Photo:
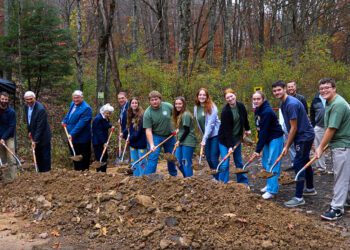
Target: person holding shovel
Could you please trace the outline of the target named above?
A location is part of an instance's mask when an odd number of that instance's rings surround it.
[[[294,171],[297,174],[301,168],[309,162],[310,151],[314,140],[315,134],[307,115],[306,111],[302,103],[297,99],[287,94],[285,82],[281,81],[278,81],[272,84],[272,90],[274,97],[281,101],[281,106],[280,106],[282,113],[288,132],[288,139],[282,151],[283,156],[287,155],[289,149],[293,143],[296,151],[296,155],[293,162]],[[304,180],[296,182],[295,196],[290,200],[283,204],[287,207],[296,207],[305,204],[304,196],[309,196],[316,195],[317,193],[314,187],[313,180],[313,172],[312,168],[307,168],[300,176],[305,177],[306,187],[304,191]]]
[[[179,168],[182,173],[184,177],[190,177],[193,175],[192,162],[192,158],[197,142],[196,137],[194,131],[194,120],[192,114],[186,110],[186,102],[184,97],[180,96],[175,99],[174,105],[173,120],[175,125],[178,130],[177,141],[175,145],[177,148],[175,154],[177,159],[179,163]]]
[[[224,91],[224,96],[227,103],[223,108],[221,115],[221,123],[218,134],[219,143],[219,147],[221,158],[223,158],[228,154],[229,150],[233,148],[238,142],[243,140],[243,136],[250,135],[251,133],[248,119],[248,115],[244,104],[236,100],[236,94],[234,90],[229,88]],[[230,157],[228,157],[223,163],[220,167],[219,173],[214,176],[217,180],[227,183],[229,180],[229,163]],[[236,148],[233,153],[233,157],[236,168],[243,168],[242,152],[242,147],[240,143]],[[243,184],[248,185],[248,179],[246,174],[239,173],[241,174],[237,174],[237,182]]]
[[[200,133],[202,134],[201,147],[205,147],[204,148],[206,159],[209,165],[210,169],[215,170],[219,162],[219,149],[218,134],[220,123],[218,116],[218,111],[217,107],[211,99],[207,89],[203,88],[200,88],[196,95],[194,110],[194,116],[198,126]]]
[[[107,146],[106,144],[108,140],[109,133],[108,132],[112,125],[110,121],[110,117],[114,111],[114,109],[110,104],[106,104],[100,108],[100,112],[94,119],[92,125],[92,142],[95,156],[95,160],[101,162],[102,162],[101,166],[96,169],[97,172],[106,172],[107,168],[108,153],[107,150],[105,152],[103,156],[101,161],[100,160],[105,147]]]
[[[252,96],[252,100],[255,107],[255,123],[257,128],[258,134],[258,140],[255,151],[254,153],[256,157],[260,157],[262,154],[262,164],[264,168],[267,172],[270,172],[273,165],[281,153],[283,148],[283,135],[284,133],[280,124],[279,124],[277,116],[266,99],[265,94],[261,91],[256,91]],[[281,163],[279,161],[273,170],[274,176],[267,179],[267,185],[261,190],[264,194],[262,196],[263,199],[270,199],[274,197],[278,192],[279,187],[278,180],[280,173],[280,167]]]
[[[144,111],[139,102],[138,98],[134,97],[130,99],[130,107],[127,113],[127,121],[128,139],[130,147],[130,151],[131,163],[136,161],[146,154],[147,150],[147,143],[145,130],[143,127],[143,119]],[[144,171],[147,165],[147,160],[143,159],[138,163],[134,166],[133,173],[134,176],[140,176],[144,175]]]
[[[2,178],[5,183],[11,182],[15,179],[16,175],[16,160],[11,154],[5,147],[5,145],[14,152],[15,150],[15,138],[14,140],[16,125],[16,114],[14,109],[9,106],[9,94],[6,92],[1,92],[0,95],[0,143],[1,141],[0,148],[0,152],[1,164],[7,164],[7,167],[3,169],[3,173]]]
[[[320,144],[315,152],[316,158],[320,158],[327,144],[329,145],[331,149],[333,169],[334,171],[334,177],[333,198],[328,211],[321,215],[323,219],[331,221],[340,219],[344,214],[344,205],[350,203],[350,106],[344,98],[337,94],[336,89],[336,81],[332,78],[324,78],[319,81],[319,90],[322,97],[327,101],[325,109],[325,114],[324,118],[325,124],[325,133]]]
[[[36,101],[36,96],[32,91],[28,91],[24,94],[25,106],[25,115],[28,132],[32,142],[32,147],[35,153],[37,164],[38,172],[47,172],[51,170],[51,132],[50,127],[48,121],[48,117],[47,112],[44,106],[40,102]]]
[[[162,145],[165,153],[171,153],[174,147],[175,141],[174,135],[175,135],[172,123],[172,118],[173,107],[170,103],[162,101],[162,95],[157,91],[151,91],[149,94],[149,98],[150,106],[146,110],[144,114],[143,121],[143,126],[146,130],[146,135],[148,143],[148,149],[152,152],[149,156],[147,165],[144,174],[148,175],[156,172],[159,154],[161,149],[157,145],[165,141]],[[171,176],[177,176],[177,170],[174,162],[168,161],[167,163],[168,171]],[[167,142],[165,140],[168,138]]]
[[[75,170],[81,171],[89,169],[90,160],[91,154],[91,130],[92,110],[90,106],[84,100],[83,92],[79,90],[75,90],[72,95],[72,101],[68,112],[61,123],[66,126],[68,133],[68,139],[71,140],[73,147],[75,151],[76,155],[82,155],[82,159],[73,161]],[[70,149],[72,154],[73,154],[71,147]]]

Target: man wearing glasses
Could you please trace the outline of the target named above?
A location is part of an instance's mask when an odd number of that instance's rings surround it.
[[[345,202],[350,198],[349,190],[350,184],[350,108],[345,99],[336,93],[336,84],[334,78],[324,78],[319,81],[319,90],[322,97],[326,99],[327,103],[326,104],[324,121],[326,130],[321,142],[315,153],[316,157],[320,158],[323,152],[324,147],[328,144],[331,149],[333,169],[334,169],[334,177],[333,198],[329,210],[320,216],[326,220],[331,220],[331,221],[339,219],[344,215],[344,205],[349,203]]]

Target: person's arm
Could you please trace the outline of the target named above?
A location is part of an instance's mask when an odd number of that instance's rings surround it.
[[[260,123],[260,130],[258,134],[258,140],[255,152],[259,154],[260,154],[263,148],[266,143],[267,137],[268,139],[269,130],[271,123],[272,115],[269,113],[264,114],[266,115],[260,116],[261,119],[259,123]]]
[[[153,150],[155,146],[154,145],[153,137],[152,128],[146,128],[146,137],[148,142],[150,146],[150,151],[154,151]]]
[[[84,112],[82,114],[78,122],[75,126],[70,132],[70,134],[72,137],[73,138],[83,130],[85,126],[86,126],[91,122],[92,116],[92,112],[91,108],[86,108]]]
[[[297,120],[295,119],[291,120],[289,120],[290,126],[291,126],[290,130],[288,134],[288,138],[286,143],[284,147],[282,153],[284,157],[287,154],[290,147],[292,145],[297,132]]]
[[[184,141],[190,132],[190,127],[184,125],[183,128],[184,128],[184,132],[181,137],[180,139],[179,137],[179,141],[180,143]]]
[[[319,159],[324,151],[324,148],[330,141],[334,136],[337,130],[336,128],[327,128],[319,146],[315,151],[315,155],[317,159]]]
[[[69,115],[73,106],[73,102],[72,104],[71,102],[70,107],[67,113],[62,121],[62,124],[67,124],[68,122]]]
[[[38,109],[37,120],[32,122],[37,122],[37,126],[36,130],[32,132],[32,136],[33,140],[35,143],[39,143],[40,142],[40,138],[42,138],[42,136],[45,132],[45,124],[47,121],[47,114],[45,110],[46,109],[40,109],[39,111]]]
[[[11,112],[8,118],[9,122],[8,128],[4,131],[4,132],[1,139],[5,141],[6,140],[10,138],[11,134],[15,134],[14,133],[16,126],[16,117],[15,112]]]
[[[206,124],[205,125],[205,129],[201,144],[204,145],[205,145],[206,141],[214,128],[215,128],[215,124],[217,117],[217,108],[213,105],[211,114],[206,113],[206,116],[208,116],[208,119]]]
[[[241,103],[243,114],[243,118],[244,134],[246,135],[250,135],[251,133],[248,117],[248,114],[246,109],[244,105],[244,104]]]

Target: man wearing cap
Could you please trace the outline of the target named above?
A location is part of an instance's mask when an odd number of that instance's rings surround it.
[[[79,90],[75,90],[72,95],[72,101],[68,112],[64,118],[62,122],[67,128],[69,136],[69,140],[71,140],[75,151],[76,155],[82,155],[83,159],[80,161],[74,161],[74,169],[83,171],[89,169],[90,160],[91,152],[91,130],[92,110],[90,106],[84,101],[83,96],[83,92]]]
[[[16,162],[14,158],[7,150],[3,145],[5,144],[13,153],[15,149],[15,142],[14,138],[16,125],[16,115],[14,109],[11,107],[9,107],[9,96],[7,92],[1,92],[0,95],[0,151],[1,165],[7,163],[8,166],[3,170],[3,176],[2,178],[4,182],[12,182],[16,175]]]
[[[149,98],[150,106],[146,110],[143,117],[143,127],[146,131],[146,135],[148,143],[149,150],[153,152],[149,156],[147,165],[144,174],[146,175],[151,174],[156,172],[159,155],[161,148],[154,148],[172,134],[174,130],[171,119],[172,119],[173,106],[167,102],[163,102],[161,94],[157,91],[153,91],[149,93]],[[164,153],[172,153],[176,141],[173,136],[172,138],[163,144]],[[174,163],[169,160],[167,164],[168,168],[168,171],[171,176],[177,176],[177,171]]]
[[[47,172],[51,170],[51,136],[50,125],[49,127],[47,112],[45,108],[40,102],[36,101],[36,95],[31,91],[27,91],[24,96],[25,104],[25,115],[28,132],[30,137],[32,141],[32,147],[34,148],[39,172]]]

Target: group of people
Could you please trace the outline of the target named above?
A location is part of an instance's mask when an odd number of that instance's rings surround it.
[[[224,91],[223,95],[226,102],[219,116],[218,109],[205,88],[200,88],[195,97],[193,113],[187,109],[187,103],[184,97],[177,97],[172,104],[164,101],[159,91],[151,91],[148,97],[150,106],[144,111],[138,98],[134,97],[128,100],[126,92],[119,92],[118,99],[120,112],[118,123],[120,127],[118,136],[125,139],[129,146],[134,176],[148,175],[156,172],[162,146],[165,153],[175,154],[178,164],[173,161],[166,162],[170,176],[176,176],[179,170],[185,178],[193,175],[192,159],[197,143],[204,149],[205,158],[210,168],[214,170],[213,178],[226,184],[230,179],[230,156],[217,168],[220,160],[232,152],[235,168],[243,168],[242,145],[245,137],[251,134],[247,111],[243,103],[239,102],[235,91],[229,88]],[[262,91],[255,91],[252,96],[258,140],[252,158],[260,157],[265,170],[274,174],[271,178],[267,179],[266,186],[261,189],[263,199],[271,199],[278,193],[279,187],[278,179],[281,171],[281,162],[275,163],[279,156],[286,156],[289,151],[292,161],[292,167],[296,174],[310,159],[310,153],[313,143],[315,143],[315,155],[318,160],[316,164],[318,171],[325,171],[325,163],[323,152],[327,145],[331,148],[334,177],[334,196],[329,210],[322,214],[323,219],[332,220],[340,218],[344,213],[344,207],[350,197],[350,109],[348,104],[336,91],[335,79],[326,78],[319,80],[319,91],[311,104],[309,120],[307,103],[304,97],[296,92],[296,82],[286,83],[279,81],[272,84],[272,92],[274,97],[280,100],[280,116],[278,117],[270,105]],[[110,118],[115,109],[109,104],[103,105],[96,117],[92,120],[92,109],[84,100],[83,92],[77,90],[72,93],[72,103],[62,122],[68,132],[68,138],[72,143],[76,155],[82,155],[82,161],[74,161],[74,170],[85,170],[89,168],[92,147],[97,161],[101,158],[112,125]],[[36,100],[33,92],[29,91],[23,96],[26,103],[25,111],[28,130],[36,155],[39,172],[45,172],[51,169],[50,146],[51,135],[45,108]],[[13,137],[16,124],[14,110],[8,106],[8,94],[0,93],[0,132],[1,142],[14,149]],[[304,196],[317,195],[313,182],[313,168],[309,167],[300,174],[301,181],[296,182],[295,196],[283,204],[287,207],[294,207],[305,204]],[[249,180],[245,173],[236,173],[237,182],[249,187]],[[102,156],[103,164],[96,170],[106,172],[108,154]],[[3,148],[0,144],[1,159],[6,162]],[[197,126],[201,139],[199,142],[195,132]],[[148,158],[142,156],[149,152]],[[11,157],[7,156],[7,160],[11,162]]]

